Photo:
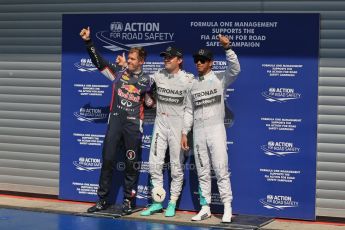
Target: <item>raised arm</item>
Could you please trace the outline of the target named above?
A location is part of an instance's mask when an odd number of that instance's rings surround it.
[[[225,51],[227,64],[227,68],[223,74],[223,79],[224,88],[227,88],[231,83],[235,81],[237,77],[240,72],[240,65],[236,54],[232,49],[230,40],[227,37],[220,34],[219,37],[219,41],[223,47]]]
[[[122,70],[122,66],[111,63],[104,59],[99,53],[96,49],[90,37],[90,27],[86,27],[88,28],[83,28],[80,33],[81,38],[85,41],[86,47],[92,62],[100,72],[110,80],[113,81],[115,80],[118,72]],[[117,59],[116,59],[118,63],[123,63],[123,57],[118,55]]]

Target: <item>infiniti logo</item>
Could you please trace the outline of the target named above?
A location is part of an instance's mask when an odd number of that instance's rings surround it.
[[[132,102],[129,101],[125,99],[122,99],[121,102],[122,105],[127,107],[131,107],[132,106]]]

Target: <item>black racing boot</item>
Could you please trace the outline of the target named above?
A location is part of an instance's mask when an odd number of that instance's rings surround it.
[[[122,215],[128,215],[132,214],[134,206],[133,208],[133,206],[132,201],[128,199],[124,199],[122,207]]]
[[[97,201],[95,205],[91,207],[86,211],[89,213],[91,213],[99,211],[104,210],[108,207],[108,202],[107,204],[106,200],[100,200],[98,201]]]

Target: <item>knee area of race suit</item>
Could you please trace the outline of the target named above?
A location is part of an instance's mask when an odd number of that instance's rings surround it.
[[[109,173],[113,171],[114,165],[114,161],[105,159],[103,159],[101,171],[101,173]]]
[[[169,168],[170,166],[171,175],[172,179],[182,181],[183,179],[184,172],[183,171],[183,165],[180,163],[178,163],[170,162]]]
[[[114,161],[116,158],[116,153],[120,151],[121,151],[122,145],[120,145],[119,146],[121,137],[119,133],[114,134],[110,134],[110,132],[108,131],[104,139],[103,143],[102,152],[102,156],[103,160],[105,160]]]

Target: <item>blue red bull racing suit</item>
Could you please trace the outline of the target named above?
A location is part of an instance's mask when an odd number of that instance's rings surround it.
[[[143,110],[144,106],[143,102],[145,93],[149,91],[150,87],[150,77],[142,72],[136,73],[132,73],[114,64],[108,62],[102,58],[95,48],[91,40],[86,42],[87,50],[93,63],[103,75],[113,82],[111,105],[106,134],[103,144],[102,155],[103,162],[99,182],[99,187],[97,193],[101,200],[107,200],[111,186],[113,167],[116,155],[119,154],[118,149],[123,139],[126,154],[125,159],[124,197],[124,199],[132,201],[136,194],[136,190],[139,171],[139,164],[141,160],[142,123],[144,116]]]

